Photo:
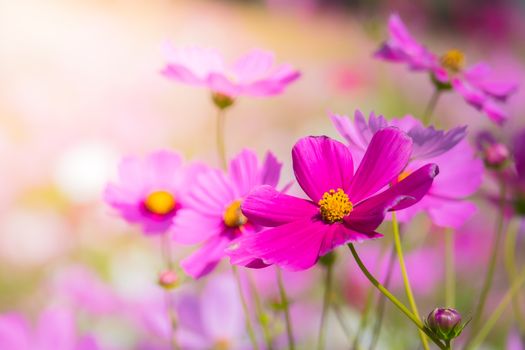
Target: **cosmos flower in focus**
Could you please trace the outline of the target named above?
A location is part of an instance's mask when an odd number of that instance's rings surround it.
[[[242,211],[249,221],[269,228],[256,234],[244,236],[240,243],[246,251],[261,259],[268,264],[275,264],[290,270],[304,270],[314,265],[318,259],[338,246],[349,242],[362,241],[382,236],[376,230],[389,210],[400,210],[416,203],[425,195],[438,171],[437,165],[428,164],[410,174],[405,180],[387,188],[390,183],[399,176],[408,163],[412,150],[412,140],[403,132],[395,128],[385,128],[375,134],[356,172],[354,170],[352,155],[348,147],[343,144],[325,136],[304,138],[298,141],[292,151],[294,173],[299,184],[310,199],[303,199],[281,193],[269,186],[260,186],[250,193],[242,205]]]
[[[244,150],[231,161],[227,174],[217,169],[212,169],[199,176],[188,197],[187,206],[177,214],[171,231],[176,242],[184,244],[204,243],[196,252],[181,262],[182,267],[186,273],[195,278],[201,277],[211,272],[225,255],[225,249],[240,237],[250,235],[259,230],[259,226],[247,219],[241,212],[241,206],[246,195],[255,187],[264,184],[274,188],[278,183],[282,164],[271,153],[267,153],[262,166],[258,160],[256,154],[248,150]],[[242,264],[251,267],[261,267],[266,266],[257,259],[247,258]]]
[[[224,108],[229,106],[237,97],[242,95],[260,97],[272,96],[282,93],[287,86],[300,77],[300,73],[288,64],[276,65],[273,53],[257,49],[252,50],[231,64],[226,63],[221,54],[214,49],[197,47],[187,47],[178,49],[171,48],[169,53],[168,62],[162,71],[163,76],[187,84],[206,87],[212,92],[213,99],[217,104],[224,103]]]
[[[483,173],[483,166],[481,161],[475,157],[474,151],[465,139],[466,133],[466,127],[457,127],[447,131],[437,130],[432,127],[424,127],[420,121],[410,116],[406,116],[401,119],[395,119],[389,122],[382,116],[376,116],[371,112],[368,122],[360,111],[356,111],[353,122],[345,116],[332,115],[331,118],[338,132],[345,138],[352,153],[358,157],[363,154],[373,135],[380,130],[391,126],[395,126],[406,132],[413,142],[413,151],[408,164],[397,181],[402,181],[409,174],[423,165],[429,162],[437,164],[440,170],[440,176],[435,179],[425,197],[416,204],[398,213],[398,219],[404,222],[408,221],[419,212],[426,212],[434,224],[443,227],[449,227],[458,228],[476,212],[476,205],[464,199],[477,191],[481,184]]]
[[[95,350],[100,349],[95,340],[90,336],[78,336],[75,327],[75,322],[71,313],[64,310],[50,309],[45,311],[41,314],[35,327],[31,327],[26,318],[21,315],[14,313],[4,314],[0,315],[0,349],[19,350]]]
[[[119,177],[117,182],[108,184],[104,193],[105,201],[119,213],[127,222],[140,225],[145,234],[161,234],[166,232],[171,225],[174,216],[184,205],[187,193],[195,177],[204,167],[200,165],[183,165],[182,157],[176,153],[169,151],[158,151],[148,155],[143,159],[136,157],[128,157],[123,159],[119,166]]]
[[[506,112],[499,106],[498,102],[503,102],[517,90],[517,83],[509,81],[494,81],[491,76],[491,69],[489,65],[481,62],[465,68],[465,54],[457,49],[449,50],[440,57],[430,51],[414,39],[397,14],[392,14],[389,19],[388,28],[390,37],[375,54],[377,58],[392,62],[405,63],[412,71],[421,71],[429,73],[437,89],[443,91],[453,89],[461,95],[467,103],[486,114],[494,122],[501,125],[507,118]]]

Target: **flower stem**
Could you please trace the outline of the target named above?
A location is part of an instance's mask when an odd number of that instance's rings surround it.
[[[465,349],[475,349],[479,347],[496,323],[512,300],[525,282],[525,269],[518,277],[504,296],[498,305],[491,314],[491,316],[485,321],[483,326],[476,335],[469,343],[465,345]]]
[[[375,323],[372,335],[372,340],[370,345],[369,350],[374,350],[377,344],[379,339],[385,312],[386,300],[385,298],[380,298],[379,302],[378,300],[376,323]],[[388,288],[392,277],[394,267],[395,259],[395,246],[392,246],[388,262],[387,273],[385,278],[384,283],[385,288]]]
[[[515,250],[519,227],[519,224],[516,229],[511,229],[511,226],[509,222],[509,231],[506,236],[504,244],[504,250],[505,266],[510,283],[512,285],[516,283],[517,277],[516,258],[515,254]],[[525,321],[523,316],[521,312],[520,301],[519,295],[515,295],[512,300],[513,304],[513,309],[516,321],[518,325],[521,334],[525,334]]]
[[[218,108],[217,117],[216,138],[218,155],[220,164],[223,169],[227,169],[227,161],[225,147],[224,133],[225,119],[225,114],[224,109]]]
[[[232,272],[236,280],[240,299],[245,317],[246,327],[252,346],[254,350],[258,350],[259,349],[257,341],[252,324],[248,307],[243,291],[241,279],[236,265],[231,265]]]
[[[325,288],[323,302],[323,306],[320,324],[318,336],[317,350],[323,350],[325,346],[326,317],[330,306],[332,294],[333,263],[326,266],[325,284]]]
[[[284,312],[285,318],[288,341],[288,346],[290,350],[295,350],[295,344],[292,325],[289,306],[290,305],[289,301],[284,285],[282,275],[280,268],[276,266],[276,274],[281,302],[284,308]]]
[[[417,317],[400,301],[387,289],[373,277],[366,267],[363,263],[354,247],[352,243],[349,243],[348,246],[356,262],[361,270],[371,283],[386,297],[401,311],[422,331],[426,333],[434,342],[440,349],[445,350],[445,345],[431,333],[425,327],[422,321]]]
[[[350,329],[348,327],[344,320],[343,314],[342,313],[339,307],[340,306],[335,303],[333,303],[332,307],[335,315],[336,315],[337,320],[341,327],[348,341],[350,342],[352,338]],[[352,349],[358,350],[362,350],[362,348],[359,343],[355,343],[352,345]]]
[[[423,123],[424,125],[428,125],[431,121],[433,113],[438,101],[441,94],[441,92],[439,89],[435,89],[425,109],[423,116]]]
[[[444,233],[445,239],[445,302],[446,306],[451,308],[455,306],[455,279],[456,281],[455,271],[454,241],[455,238],[453,229],[446,229]]]
[[[170,322],[170,349],[175,350],[179,349],[178,343],[176,339],[177,319],[174,303],[173,296],[170,290],[164,288],[164,294],[166,310],[169,322]],[[171,242],[168,233],[164,233],[161,238],[161,251],[165,267],[168,271],[172,271],[174,265],[172,257],[171,246]]]
[[[420,320],[420,317],[415,300],[413,294],[408,275],[407,269],[405,263],[401,242],[399,231],[399,227],[396,216],[396,212],[392,212],[392,220],[393,228],[394,242],[397,254],[405,288],[406,294],[411,308],[414,315]],[[429,347],[427,339],[424,333],[420,329],[419,333],[424,350],[429,350]]]
[[[261,301],[261,299],[254,281],[252,275],[247,271],[248,280],[250,287],[252,295],[254,299],[258,321],[263,333],[263,336],[266,344],[267,350],[272,350],[273,348],[272,339],[270,331],[268,326],[269,322],[268,315],[264,311]]]
[[[499,215],[497,220],[495,233],[492,246],[492,250],[484,282],[473,318],[472,325],[472,330],[470,338],[466,341],[467,346],[475,333],[476,334],[479,328],[481,319],[482,319],[487,298],[492,285],[496,264],[504,226],[504,215],[505,207],[506,187],[503,181],[500,185],[500,206]]]

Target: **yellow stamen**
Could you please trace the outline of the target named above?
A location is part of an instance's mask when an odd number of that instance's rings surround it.
[[[329,223],[341,222],[344,217],[350,213],[353,209],[353,205],[350,201],[348,196],[342,189],[338,188],[337,191],[332,189],[328,192],[325,192],[321,200],[319,200],[318,204],[320,208],[320,212],[323,220]]]
[[[440,62],[443,67],[454,72],[458,72],[464,67],[465,63],[465,57],[464,53],[456,49],[453,49],[448,51],[441,57]]]
[[[160,215],[164,215],[170,213],[175,207],[175,199],[173,195],[167,191],[159,190],[160,191],[155,191],[148,195],[144,203],[148,211],[155,214]]]
[[[225,225],[232,228],[238,228],[243,226],[247,222],[247,218],[242,214],[241,207],[241,200],[235,200],[227,207],[224,213],[223,218]]]

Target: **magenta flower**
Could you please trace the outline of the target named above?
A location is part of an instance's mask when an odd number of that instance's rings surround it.
[[[398,180],[403,180],[406,176],[428,162],[438,164],[440,171],[440,176],[432,183],[426,196],[416,204],[402,211],[398,215],[399,220],[405,222],[409,220],[418,213],[426,212],[434,224],[443,227],[449,227],[458,228],[476,212],[476,206],[464,198],[473,194],[481,185],[483,173],[483,163],[475,157],[474,151],[465,139],[466,133],[466,127],[457,127],[447,131],[437,130],[432,127],[424,127],[420,121],[410,116],[406,116],[401,119],[394,119],[390,123],[382,116],[376,117],[372,112],[367,122],[361,111],[356,110],[353,123],[349,118],[332,114],[331,118],[338,132],[345,138],[352,153],[358,157],[363,154],[373,135],[380,130],[391,126],[395,126],[406,132],[413,142],[413,151],[406,169],[400,176]]]
[[[327,137],[307,137],[298,141],[292,151],[293,167],[298,183],[310,199],[303,199],[284,194],[269,186],[258,187],[244,200],[242,211],[249,221],[269,228],[257,234],[246,235],[240,243],[251,255],[261,258],[265,264],[275,264],[290,270],[304,270],[314,265],[320,256],[324,255],[338,246],[349,242],[365,240],[380,237],[376,230],[389,210],[399,210],[414,204],[424,196],[438,172],[437,165],[428,164],[414,172],[403,181],[386,188],[392,181],[396,179],[406,166],[412,151],[412,141],[405,133],[395,128],[385,128],[375,134],[355,174],[352,155],[345,145]]]
[[[203,166],[198,165],[184,166],[180,155],[170,151],[159,151],[150,154],[143,159],[135,157],[128,157],[123,159],[119,167],[119,178],[117,183],[110,183],[105,189],[105,201],[116,210],[128,222],[140,225],[145,234],[161,234],[167,231],[170,226],[175,215],[184,205],[187,193],[196,174],[203,170]]]
[[[212,49],[196,47],[188,47],[179,49],[172,49],[167,64],[161,73],[168,78],[187,84],[206,87],[213,93],[227,96],[232,99],[242,95],[261,97],[275,95],[282,93],[287,85],[299,78],[300,73],[287,64],[275,66],[275,58],[271,52],[255,49],[240,58],[232,64],[227,64],[219,53]]]
[[[437,89],[442,90],[453,89],[461,95],[467,103],[488,115],[491,120],[498,124],[502,124],[507,119],[507,115],[496,102],[503,102],[517,90],[517,83],[508,81],[495,82],[491,78],[491,68],[485,63],[478,63],[465,68],[465,56],[461,51],[454,49],[447,52],[440,57],[431,52],[413,38],[398,15],[394,14],[389,17],[388,26],[390,37],[375,54],[375,57],[388,61],[407,64],[410,69],[416,71],[421,71],[429,73]]]
[[[78,336],[75,327],[75,323],[72,315],[69,311],[54,309],[50,309],[43,312],[40,316],[36,327],[32,329],[25,318],[21,315],[15,313],[11,313],[0,315],[0,349],[19,350],[95,350],[100,349],[95,340],[90,336]]]
[[[179,243],[186,244],[204,243],[195,253],[182,261],[181,265],[186,273],[195,278],[199,278],[211,272],[225,255],[225,249],[243,235],[251,235],[261,228],[249,220],[241,213],[241,205],[245,197],[254,187],[264,184],[273,187],[278,183],[282,164],[268,151],[263,164],[259,164],[257,157],[252,151],[244,150],[231,161],[227,174],[217,169],[212,169],[199,176],[188,197],[187,206],[178,213],[172,229],[173,239]],[[245,259],[244,263],[252,267],[265,266],[255,258]]]

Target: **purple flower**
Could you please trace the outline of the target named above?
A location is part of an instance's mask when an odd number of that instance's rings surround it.
[[[412,141],[405,133],[395,128],[385,128],[375,134],[355,174],[352,156],[347,146],[325,136],[303,138],[297,142],[292,151],[293,167],[298,183],[310,199],[303,199],[284,194],[269,186],[262,186],[253,190],[243,203],[242,210],[249,221],[269,228],[257,234],[247,235],[241,240],[240,245],[254,256],[259,257],[267,264],[275,264],[290,270],[304,270],[314,265],[318,259],[338,246],[349,242],[366,240],[382,236],[376,230],[383,220],[387,211],[403,209],[419,201],[426,193],[438,171],[437,165],[428,164],[414,172],[403,181],[385,189],[404,169],[409,159],[412,149]]]
[[[264,184],[274,188],[278,183],[282,164],[275,157],[272,153],[268,152],[262,166],[254,153],[245,149],[231,161],[227,174],[217,169],[212,169],[199,176],[189,195],[186,208],[181,209],[174,221],[172,232],[174,241],[184,244],[192,244],[203,243],[200,249],[190,256],[182,261],[181,265],[186,273],[195,278],[201,277],[211,272],[225,255],[225,249],[243,235],[250,235],[261,228],[245,217],[241,211],[241,206],[246,195],[255,187]],[[259,261],[249,257],[243,263],[252,267],[265,266]]]
[[[0,315],[0,349],[19,350],[97,350],[99,347],[94,339],[89,336],[79,337],[75,329],[75,323],[72,315],[69,311],[54,309],[50,309],[43,312],[40,316],[36,327],[32,329],[25,318],[21,315],[14,313],[4,314]]]
[[[448,341],[458,336],[459,336],[466,324],[462,324],[462,320],[461,316],[455,309],[449,308],[436,308],[428,315],[425,322],[428,329],[441,339]]]
[[[416,204],[399,213],[398,217],[400,221],[407,221],[420,212],[426,212],[434,224],[439,226],[456,228],[460,226],[473,215],[476,210],[476,205],[463,199],[472,194],[478,189],[482,182],[483,168],[481,161],[474,156],[474,151],[464,139],[466,135],[466,127],[457,127],[447,131],[437,130],[432,127],[424,127],[420,121],[410,116],[388,122],[383,116],[375,116],[372,112],[367,122],[361,111],[355,111],[354,123],[349,118],[332,114],[331,118],[338,132],[345,138],[352,153],[359,158],[366,148],[375,133],[390,126],[395,126],[406,132],[413,142],[413,150],[408,164],[399,178],[400,181],[416,169],[429,162],[437,164],[440,170],[440,175],[432,184],[426,196]]]
[[[198,165],[186,166],[182,165],[182,158],[176,153],[169,151],[157,151],[142,159],[135,157],[128,157],[123,159],[119,167],[119,177],[118,182],[109,184],[105,191],[105,201],[116,210],[128,222],[140,225],[145,234],[162,234],[168,230],[176,213],[183,207],[188,190],[197,173],[203,170],[203,166]]]
[[[213,49],[196,47],[187,47],[179,49],[171,49],[169,54],[168,63],[162,71],[163,75],[170,79],[191,85],[207,87],[214,94],[224,95],[232,100],[241,95],[264,97],[282,93],[288,85],[300,77],[300,73],[287,64],[275,66],[275,59],[273,53],[257,49],[250,51],[232,64],[227,64],[219,53]]]
[[[467,103],[484,112],[493,121],[498,124],[502,124],[507,119],[507,115],[496,102],[503,102],[517,90],[517,83],[509,81],[494,81],[491,77],[491,70],[488,64],[481,62],[465,68],[465,56],[461,51],[454,49],[447,52],[440,57],[428,50],[413,38],[397,14],[392,14],[389,19],[388,26],[390,37],[375,54],[375,57],[388,61],[407,64],[410,69],[416,71],[423,71],[429,73],[437,89],[444,90],[453,89],[461,95]]]

